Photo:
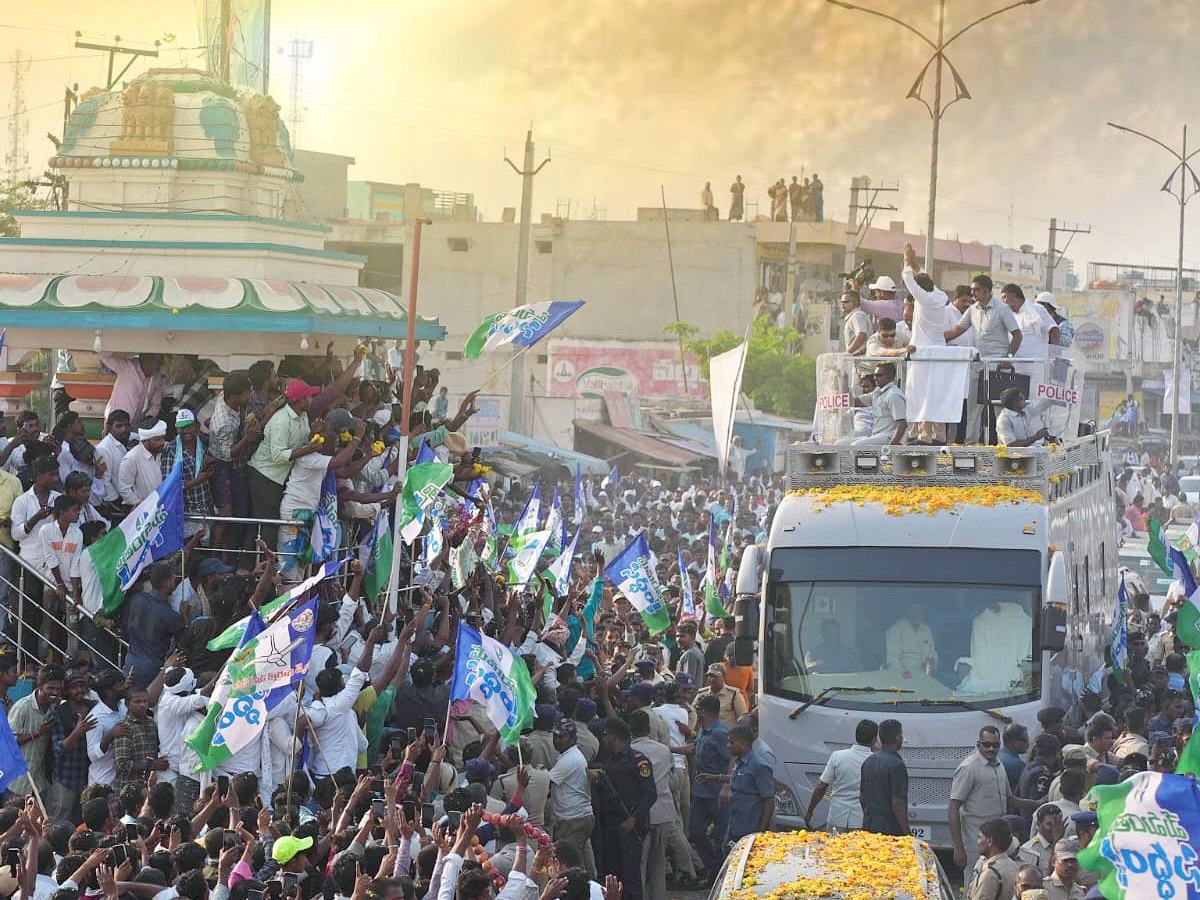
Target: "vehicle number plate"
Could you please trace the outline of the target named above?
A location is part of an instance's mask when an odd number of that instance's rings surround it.
[[[910,826],[910,832],[913,837],[928,841],[930,838],[930,830],[929,826]]]

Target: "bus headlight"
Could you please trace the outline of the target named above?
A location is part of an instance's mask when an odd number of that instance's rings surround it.
[[[775,813],[779,815],[799,817],[801,813],[799,804],[790,788],[776,780],[775,785]]]

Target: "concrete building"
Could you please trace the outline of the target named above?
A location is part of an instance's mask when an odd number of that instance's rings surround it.
[[[416,183],[398,184],[370,181],[351,181],[346,185],[348,209],[346,217],[350,219],[394,223],[409,223],[418,218],[426,218],[435,221],[475,221],[477,213],[473,194],[428,188]]]

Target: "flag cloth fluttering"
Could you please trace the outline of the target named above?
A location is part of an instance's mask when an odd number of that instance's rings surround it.
[[[516,744],[524,728],[531,725],[537,696],[526,664],[503,644],[460,622],[457,636],[453,678],[451,682],[450,700],[470,699],[480,704],[507,744]]]
[[[638,534],[606,567],[605,574],[613,585],[628,599],[632,606],[640,612],[652,635],[666,630],[671,624],[669,609],[664,601],[658,579],[650,560],[650,551],[644,531]]]
[[[1147,552],[1164,573],[1171,574],[1172,570],[1167,559],[1167,553],[1166,530],[1164,524],[1156,518],[1149,518],[1147,525],[1149,538],[1147,548]]]
[[[468,339],[463,350],[463,358],[476,360],[481,354],[510,343],[527,350],[547,335],[567,318],[584,305],[584,300],[574,301],[549,301],[529,304],[486,317]]]
[[[184,523],[182,477],[182,459],[180,459],[166,478],[113,529],[86,549],[99,575],[104,601],[104,614],[111,617],[121,605],[125,595],[147,565],[179,551],[183,546]]]

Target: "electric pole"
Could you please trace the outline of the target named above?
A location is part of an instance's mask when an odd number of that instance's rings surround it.
[[[309,59],[313,56],[313,41],[293,37],[288,43],[286,53],[287,58],[291,61],[291,112],[289,126],[290,138],[293,149],[298,146],[298,133],[299,125],[303,120],[303,111],[300,104],[300,98],[299,75],[302,61]]]
[[[1053,292],[1055,271],[1059,260],[1064,256],[1067,249],[1075,234],[1091,234],[1091,227],[1072,224],[1058,225],[1056,218],[1051,218],[1049,229],[1049,240],[1044,269],[1045,275],[1043,289],[1049,292]],[[1071,235],[1066,244],[1060,252],[1056,248],[1056,240],[1057,234],[1067,234]]]
[[[82,32],[76,31],[74,48],[99,50],[108,54],[108,62],[106,90],[111,90],[116,83],[123,77],[139,56],[158,57],[158,48],[161,43],[158,39],[154,41],[154,49],[146,49],[127,47],[121,44],[121,39],[119,35],[115,36],[113,44],[101,44],[81,40]],[[113,73],[116,55],[129,55],[130,59],[115,77]]]
[[[890,185],[882,184],[872,189],[870,176],[857,176],[852,178],[850,204],[847,225],[843,271],[851,272],[856,265],[856,253],[867,230],[871,225],[877,211],[896,211],[895,205],[878,205],[876,201],[881,193],[898,193],[899,185]],[[858,216],[862,213],[861,222]]]
[[[522,179],[522,196],[515,292],[516,306],[525,306],[528,288],[528,262],[530,241],[534,178],[550,160],[549,155],[534,168],[535,149],[531,127],[527,133],[524,151],[523,167],[519,168],[505,155],[505,160]],[[524,427],[524,393],[525,389],[524,354],[520,352],[513,363],[510,379],[509,430],[521,434]]]

